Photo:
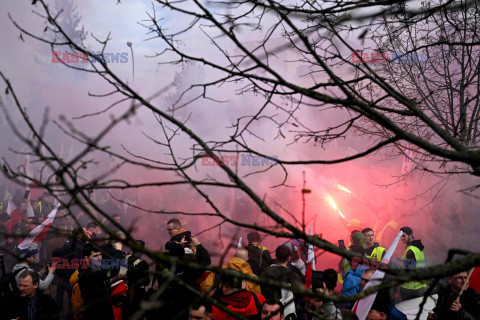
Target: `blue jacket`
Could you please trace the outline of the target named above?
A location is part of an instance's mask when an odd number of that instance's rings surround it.
[[[362,265],[355,270],[352,269],[347,272],[344,277],[344,280],[341,291],[342,296],[351,296],[357,294],[361,291],[360,282],[363,272],[369,267]],[[352,307],[354,302],[352,302],[347,304],[350,309]]]

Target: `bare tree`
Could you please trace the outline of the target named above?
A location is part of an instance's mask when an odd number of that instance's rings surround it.
[[[191,186],[206,205],[199,210],[171,211],[126,203],[151,215],[172,213],[205,217],[214,220],[213,227],[232,225],[257,230],[276,237],[303,239],[319,248],[348,258],[356,256],[325,240],[306,234],[306,219],[284,217],[280,208],[274,209],[249,179],[276,170],[282,177],[273,187],[286,186],[291,166],[340,163],[363,157],[392,144],[408,143],[428,157],[461,163],[475,176],[480,175],[480,160],[476,146],[476,121],[468,123],[474,128],[469,130],[464,116],[432,118],[431,114],[445,109],[434,103],[426,104],[431,95],[416,88],[397,86],[369,64],[356,64],[351,61],[351,52],[355,50],[347,40],[350,34],[366,37],[370,24],[382,26],[383,19],[395,25],[419,26],[428,25],[429,20],[446,13],[456,17],[462,14],[471,15],[470,10],[476,3],[441,2],[411,10],[404,1],[366,2],[362,1],[329,3],[307,2],[288,4],[272,1],[222,1],[204,4],[198,1],[156,1],[163,9],[153,8],[145,25],[153,39],[160,39],[165,49],[154,57],[162,64],[179,64],[194,62],[202,65],[205,77],[165,99],[173,104],[166,108],[153,102],[157,98],[167,95],[173,84],[160,89],[151,97],[143,97],[112,71],[105,61],[94,62],[90,51],[65,32],[58,20],[60,15],[40,0],[37,4],[46,20],[47,28],[59,36],[55,39],[45,38],[40,33],[23,28],[16,20],[12,20],[22,33],[49,45],[53,51],[58,48],[89,55],[89,64],[85,66],[64,65],[80,72],[92,73],[104,79],[112,88],[111,92],[93,95],[98,98],[113,97],[117,100],[96,113],[82,116],[89,117],[104,113],[122,103],[130,103],[128,110],[112,118],[98,134],[91,136],[77,129],[73,122],[65,118],[53,122],[59,129],[82,146],[81,150],[67,160],[61,157],[45,138],[44,132],[50,121],[47,113],[40,128],[34,125],[7,75],[0,72],[1,77],[28,129],[28,133],[17,130],[9,115],[10,111],[1,105],[14,134],[29,148],[27,152],[45,168],[35,182],[58,197],[67,208],[77,205],[113,237],[118,237],[105,223],[112,224],[127,236],[120,241],[133,248],[141,250],[160,266],[170,265],[170,273],[161,268],[157,273],[201,296],[199,292],[182,282],[174,273],[175,267],[206,268],[197,264],[176,260],[153,250],[138,248],[129,229],[118,224],[90,197],[93,191]],[[258,128],[263,125],[274,125],[278,139],[290,137],[292,142],[305,140],[326,143],[349,135],[351,129],[360,128],[364,133],[378,138],[375,144],[356,154],[336,159],[306,159],[298,160],[278,159],[258,149],[254,143],[265,139]],[[199,103],[226,104],[221,91],[233,89],[240,95],[254,94],[263,102],[247,114],[236,117],[222,138],[211,138],[192,129],[188,107]],[[129,122],[139,109],[149,110],[157,120],[160,137],[144,136],[169,156],[168,160],[150,158],[124,146],[121,151],[102,142],[120,123]],[[461,251],[465,256],[452,262],[453,250],[447,263],[422,270],[386,270],[396,279],[382,287],[391,287],[410,280],[439,278],[480,264],[480,255]],[[225,189],[240,192],[264,214],[269,223],[257,224],[240,221],[223,208],[216,194]],[[302,113],[304,109],[319,111],[338,109],[342,118],[338,124],[317,128]],[[126,178],[113,176],[122,167],[172,174],[158,181],[132,182]],[[256,156],[255,160],[268,163],[263,169],[243,172],[229,162],[239,158],[242,153]],[[212,52],[195,52],[183,46],[191,35],[206,38],[212,45]],[[85,173],[95,164],[98,153],[117,159],[115,164],[92,177]],[[184,19],[191,19],[190,23],[162,26],[161,10],[170,10]],[[7,162],[2,169],[6,176],[20,183],[27,176]],[[198,169],[204,160],[221,168],[219,175],[213,176]],[[378,99],[358,88],[360,84],[366,82],[378,91]],[[476,101],[477,95],[465,89],[465,106]],[[248,280],[281,287],[286,285],[241,275]],[[110,42],[108,37],[98,41],[103,53]],[[355,300],[358,296],[342,298],[327,296],[332,300]],[[156,308],[162,301],[152,302],[143,309]],[[415,100],[414,91],[426,95],[425,99]],[[452,104],[445,104],[446,110],[457,110]],[[464,115],[474,115],[477,111],[463,111]],[[310,191],[304,186],[301,191],[304,196]],[[220,273],[220,267],[208,267]],[[455,40],[464,43],[466,37]],[[64,198],[57,196],[65,193],[69,196]],[[295,69],[301,74],[291,74]]]

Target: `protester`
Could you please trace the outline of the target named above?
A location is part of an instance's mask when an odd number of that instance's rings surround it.
[[[405,252],[402,256],[402,264],[403,268],[408,269],[422,268],[426,266],[424,252],[423,253],[424,247],[420,239],[416,240],[413,235],[413,230],[409,227],[404,227],[400,229],[403,233],[401,240],[406,246]],[[403,301],[419,297],[424,294],[427,286],[425,279],[420,281],[413,281],[405,283],[400,286],[400,294]]]
[[[31,265],[34,261],[35,254],[37,253],[37,249],[33,250],[26,249],[17,251],[17,256],[20,262],[14,266],[13,271],[18,286],[20,282],[20,277],[22,273],[22,270],[29,270],[33,271]],[[39,273],[39,277],[43,277],[48,269],[48,272],[44,280],[39,279],[39,284],[38,286],[40,290],[46,290],[50,285],[53,280],[55,271],[56,269],[56,265],[52,265],[45,268]]]
[[[83,318],[86,320],[106,320],[113,319],[113,313],[110,301],[110,283],[108,278],[107,271],[102,269],[102,254],[99,247],[94,244],[88,243],[83,247],[83,254],[84,258],[87,263],[87,268],[78,270],[78,288],[80,291],[83,301]]]
[[[297,313],[294,301],[299,301],[301,297],[294,295],[292,290],[296,291],[304,288],[304,286],[299,275],[293,271],[288,265],[291,257],[291,251],[287,246],[282,245],[276,248],[275,254],[276,258],[275,263],[270,266],[262,273],[261,278],[269,279],[285,283],[289,285],[290,289],[280,288],[261,284],[261,293],[268,299],[275,299],[280,301],[284,306],[286,318],[289,318]]]
[[[351,269],[345,274],[343,283],[341,291],[342,296],[350,296],[358,294],[361,290],[360,281],[361,281],[361,277],[364,271],[367,267],[363,265],[359,265],[355,263],[352,263],[352,259],[349,259],[349,264],[351,265]],[[354,245],[349,247],[349,251],[359,254],[363,256],[365,253],[365,248],[361,245]],[[349,302],[345,304],[347,309],[353,307],[353,302]]]
[[[305,277],[306,269],[306,265],[304,261],[301,258],[300,250],[296,247],[294,247],[294,249],[292,253],[292,258],[290,262],[291,264],[292,265],[300,270],[303,279]]]
[[[473,289],[468,287],[468,276],[467,272],[461,272],[447,278],[449,284],[445,289],[439,289],[437,303],[432,313],[429,313],[428,319],[431,320],[437,319],[438,320],[469,320],[480,319],[480,295]],[[460,294],[465,285],[466,289]]]
[[[130,305],[127,309],[128,309],[127,314],[132,314],[140,308],[140,304],[142,300],[146,298],[146,293],[145,289],[150,283],[149,267],[147,262],[142,259],[142,253],[137,249],[133,249],[133,253],[128,259],[128,266],[127,279],[129,291],[129,295]],[[137,245],[141,248],[145,248],[145,241],[137,240]]]
[[[273,299],[266,299],[262,306],[261,319],[262,320],[282,320],[285,318],[284,313],[283,305],[277,301]]]
[[[93,222],[88,223],[87,226],[86,231],[87,229],[87,234],[90,238],[93,241],[98,245],[100,245],[102,242],[100,238],[101,232],[102,232],[100,227],[98,223],[91,221]]]
[[[370,268],[371,269],[366,269],[362,274],[360,281],[361,290],[365,290],[364,289],[366,285],[370,280],[374,273],[375,273],[376,269]],[[375,283],[375,285],[378,285],[380,283]]]
[[[228,268],[236,270],[244,274],[251,276],[256,277],[247,261],[248,261],[248,251],[244,248],[238,248],[235,253],[235,254],[228,262],[226,266],[223,266],[223,268]],[[207,276],[205,280],[201,282],[200,286],[203,293],[205,293],[214,286],[215,279],[216,273],[212,272]],[[251,281],[244,281],[242,288],[255,293],[261,294],[260,286],[256,283]]]
[[[374,305],[378,305],[382,306],[382,312],[386,313],[387,319],[394,320],[406,320],[407,316],[395,307],[394,302],[393,294],[387,289],[379,289],[374,302]],[[371,268],[364,271],[361,277],[360,285],[363,292],[367,283],[372,282],[372,276],[374,275],[377,269]],[[373,280],[376,281],[370,285],[376,286],[380,285],[390,279],[390,276],[386,275],[385,276],[382,281],[378,280]],[[373,314],[372,317],[376,317]]]
[[[0,211],[0,254],[4,254],[3,255],[5,266],[7,270],[11,270],[16,262],[13,254],[15,249],[14,238],[8,234],[7,226],[8,226],[10,219],[9,215]]]
[[[336,307],[332,301],[325,301],[319,297],[313,297],[311,300],[312,309],[326,318],[332,320],[342,320],[342,316],[340,310],[336,308]],[[334,295],[333,290],[329,289],[322,280],[321,282],[316,282],[312,283],[312,291],[326,295]],[[319,320],[319,318],[315,316],[311,316],[310,320]]]
[[[342,320],[358,320],[358,316],[352,311],[348,309],[342,309],[341,312]]]
[[[373,229],[369,228],[364,228],[366,229],[361,230],[365,237],[365,243],[366,247],[365,249],[365,253],[367,257],[381,261],[385,255],[386,253],[386,249],[380,246],[378,242],[375,242],[375,235]]]
[[[261,245],[260,242],[261,238],[259,233],[256,231],[250,231],[247,235],[248,244],[246,248],[248,252],[248,262],[251,267],[254,274],[258,276],[263,272],[264,272],[267,267],[271,265],[272,261],[271,255],[267,248]]]
[[[212,307],[210,303],[202,302],[196,302],[190,306],[189,311],[189,320],[211,320],[212,318]]]
[[[278,281],[283,282],[289,284],[293,288],[303,288],[302,282],[299,276],[286,266],[290,260],[291,254],[290,250],[286,245],[281,245],[275,250],[276,263],[270,266],[262,273],[261,277]],[[270,299],[285,299],[285,297],[282,297],[281,290],[267,285],[261,284],[261,291],[265,298]]]
[[[170,238],[170,241],[181,243],[183,239],[183,241],[182,245],[187,246],[190,241],[189,236],[192,233],[182,228],[182,226],[180,220],[173,218],[174,219],[170,219],[167,223],[167,230],[169,234]]]
[[[242,288],[242,279],[234,277],[223,275],[220,276],[218,295],[218,300],[230,310],[250,319],[260,319],[262,307],[261,307],[265,299],[262,295],[247,291]],[[212,318],[216,320],[225,320],[236,319],[232,316],[213,305]],[[225,271],[232,272],[239,272],[235,270],[226,268]]]
[[[364,234],[357,230],[353,230],[350,235],[350,241],[351,245],[349,246],[349,250],[354,246],[361,246],[366,249],[365,238]],[[344,278],[346,273],[350,270],[351,270],[351,265],[348,259],[342,258],[341,259],[339,263],[339,268],[341,272],[342,276],[342,278]]]
[[[197,269],[185,268],[181,265],[169,261],[162,264],[158,264],[152,285],[157,281],[161,285],[166,282],[169,285],[159,294],[159,299],[163,304],[158,308],[149,312],[148,319],[157,319],[162,318],[169,319],[175,317],[184,318],[188,310],[188,306],[192,304],[197,297],[193,292],[177,281],[172,281],[172,276],[190,287],[198,288],[197,280],[205,273],[204,269]],[[184,248],[180,243],[174,241],[170,241],[165,244],[165,252],[168,258],[194,262],[201,265],[209,265],[211,262],[209,253],[203,246],[195,236],[191,236],[191,241],[195,246],[195,253],[186,254],[186,250],[193,251],[188,248]]]
[[[371,308],[366,318],[366,320],[390,320],[389,316],[388,318],[387,306],[376,303],[374,303],[374,304]]]
[[[29,269],[22,272],[20,276],[19,289],[19,296],[14,297],[12,301],[9,304],[7,309],[1,312],[8,312],[8,319],[29,320],[53,320],[59,319],[59,315],[56,303],[54,299],[48,295],[44,294],[39,287],[39,275],[31,269]]]

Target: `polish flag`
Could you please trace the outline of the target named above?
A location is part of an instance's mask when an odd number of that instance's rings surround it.
[[[42,242],[46,237],[58,210],[59,204],[54,208],[43,222],[32,230],[28,235],[17,247],[22,250],[28,249],[33,242]]]
[[[18,209],[12,201],[9,201],[8,204],[7,209],[7,213],[10,217],[10,221],[8,223],[6,227],[8,232],[11,232],[12,228],[20,221],[23,219],[23,216],[19,209]]]
[[[315,256],[313,246],[310,242],[308,248],[307,261],[305,277],[305,288],[306,290],[310,290],[311,284],[312,286],[313,271],[315,271]],[[309,226],[309,235],[311,235],[311,230]]]
[[[480,293],[480,267],[476,267],[473,272],[470,278],[469,282],[469,286],[476,291],[478,292],[476,293]]]

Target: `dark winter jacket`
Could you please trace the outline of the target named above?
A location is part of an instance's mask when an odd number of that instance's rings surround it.
[[[128,283],[131,288],[144,288],[150,284],[149,265],[145,260],[141,259],[141,255],[137,254],[133,254],[132,256],[128,258],[128,270],[127,275]]]
[[[53,251],[51,256],[63,259],[62,262],[63,268],[56,269],[56,274],[60,277],[68,284],[70,278],[76,269],[74,268],[68,267],[64,264],[68,261],[69,267],[72,263],[72,259],[77,259],[79,260],[83,258],[83,248],[84,244],[76,239],[70,239],[65,242],[62,248]]]
[[[291,263],[292,262],[288,262],[287,267],[293,272],[299,276],[301,282],[304,283],[305,283],[305,276],[304,276],[299,268]]]
[[[110,285],[106,270],[84,269],[79,269],[79,278],[78,283],[84,303],[85,308],[84,315],[84,319],[93,320],[113,320],[113,313],[110,301]]]
[[[480,295],[474,290],[470,288],[464,291],[460,299],[460,303],[463,307],[457,312],[449,310],[451,304],[457,297],[457,295],[454,295],[449,285],[447,288],[439,290],[437,304],[433,311],[437,314],[438,318],[437,320],[476,320],[480,319]]]
[[[59,316],[57,304],[53,298],[37,290],[35,300],[36,298],[35,305],[37,311],[35,319],[38,320],[58,320]],[[2,311],[7,311],[8,315],[7,319],[14,319],[18,317],[21,320],[28,320],[28,306],[29,298],[25,297],[17,296],[12,299],[12,300],[7,309]]]
[[[249,244],[246,248],[248,252],[248,258],[249,256],[248,262],[250,265],[254,274],[258,276],[264,271],[272,264],[272,260],[270,252],[264,247],[262,247],[253,244]]]
[[[169,319],[171,318],[182,319],[187,316],[188,306],[196,299],[196,295],[176,281],[171,281],[163,276],[175,269],[175,277],[176,277],[190,286],[198,288],[197,280],[202,276],[205,271],[204,269],[185,269],[181,266],[172,267],[168,262],[163,265],[157,264],[156,270],[157,272],[153,280],[154,284],[157,280],[160,286],[168,280],[169,286],[164,289],[159,298],[162,302],[162,306],[154,310],[150,311],[147,315],[147,319]],[[186,261],[190,260],[203,265],[209,265],[211,261],[208,251],[200,244],[196,247],[196,255],[182,255],[178,257]],[[179,247],[182,253],[183,248]],[[180,246],[178,243],[176,246]]]
[[[242,289],[238,291],[229,295],[223,296],[220,298],[220,302],[226,307],[231,310],[249,319],[256,320],[260,320],[261,314],[261,307],[265,299],[262,295],[251,292]],[[213,306],[212,313],[212,318],[216,320],[225,320],[236,319],[236,318],[224,312],[215,306]]]
[[[278,281],[290,284],[293,289],[300,289],[304,287],[299,276],[295,273],[289,268],[281,265],[271,265],[262,273],[261,277]],[[279,288],[272,287],[262,284],[261,287],[261,291],[263,296],[268,299],[271,298],[281,298],[281,289]]]

